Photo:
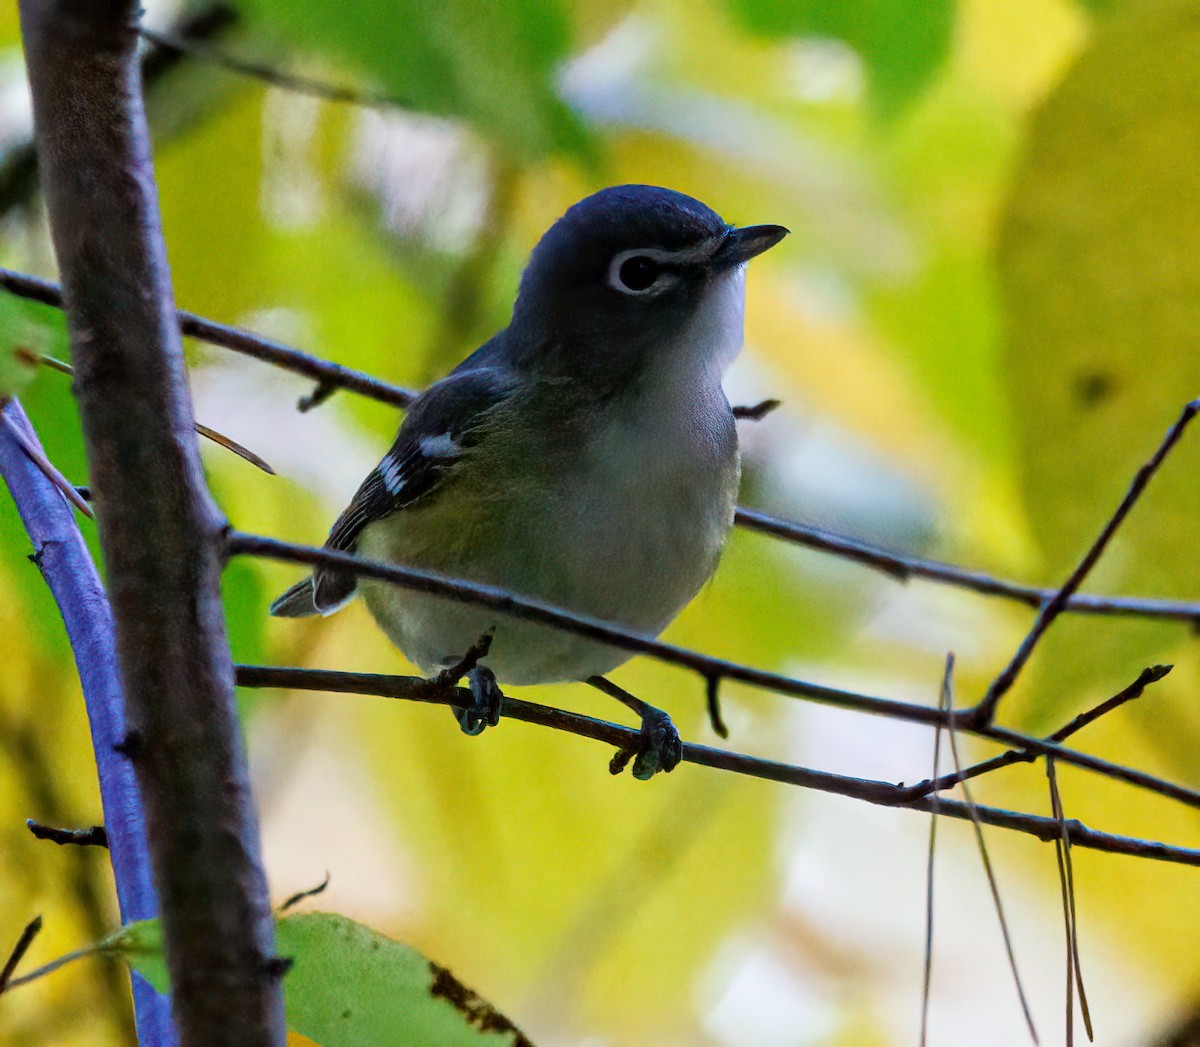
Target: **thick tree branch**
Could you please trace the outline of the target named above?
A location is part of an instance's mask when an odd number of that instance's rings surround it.
[[[120,749],[133,763],[144,799],[155,883],[160,898],[176,1024],[184,1047],[218,1047],[225,1044],[283,1046],[282,991],[271,965],[273,927],[244,752],[240,739],[219,589],[224,525],[204,486],[159,219],[136,53],[135,0],[21,0],[20,13],[34,112],[38,160],[64,292],[79,404],[114,617],[128,731]]]
[[[146,842],[142,807],[132,767],[112,750],[125,735],[125,714],[117,665],[112,616],[106,595],[71,510],[60,491],[28,456],[14,434],[18,430],[40,451],[36,437],[17,401],[11,401],[0,410],[9,425],[0,426],[0,469],[33,545],[35,560],[61,611],[78,669],[90,725],[118,901],[123,922],[152,918],[158,913]],[[144,1047],[167,1047],[175,1042],[168,1005],[141,977],[134,977],[134,1002],[139,1041]]]

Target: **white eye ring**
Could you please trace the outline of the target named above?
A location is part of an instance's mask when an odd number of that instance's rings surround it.
[[[622,251],[615,255],[610,263],[607,280],[610,286],[621,293],[632,296],[640,296],[654,293],[656,288],[661,289],[663,273],[659,273],[651,283],[644,288],[636,289],[625,284],[621,277],[621,270],[625,263],[635,258],[645,258],[657,263],[663,263],[677,257],[677,253],[654,248],[641,248]]]

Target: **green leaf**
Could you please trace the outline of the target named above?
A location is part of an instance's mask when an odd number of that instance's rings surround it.
[[[0,398],[6,397],[18,394],[27,383],[32,374],[32,369],[19,352],[8,346],[0,345]]]
[[[284,917],[276,920],[276,953],[293,961],[285,979],[287,1028],[325,1047],[525,1047],[531,1042],[507,1019],[450,973],[415,950],[338,914],[316,913]],[[103,943],[105,951],[117,952],[161,992],[168,991],[169,984],[162,949],[162,936],[159,921],[147,921],[126,926]]]
[[[46,323],[48,308],[5,294],[0,299],[0,397],[16,395],[26,387],[36,371],[36,354],[43,352],[55,353],[61,347],[61,317],[53,317],[54,324]]]
[[[1190,398],[1200,393],[1200,194],[1196,190],[1200,137],[1195,132],[1200,96],[1195,60],[1200,41],[1195,2],[1173,2],[1134,6],[1101,23],[1091,45],[1035,118],[1026,157],[1018,172],[1002,228],[999,266],[1007,318],[1006,374],[1021,453],[1022,485],[1032,530],[1046,554],[1052,578],[1062,579],[1114,510],[1136,471]],[[1200,583],[1195,567],[1200,501],[1194,480],[1200,465],[1200,431],[1188,434],[1151,485],[1094,577],[1093,587],[1149,595],[1195,597]],[[1093,624],[1075,631],[1073,652],[1064,645],[1073,630],[1058,626],[1042,658],[1066,693],[1088,678],[1119,686],[1178,636],[1177,628],[1124,625],[1110,637]]]
[[[771,37],[802,36],[826,37],[843,41],[859,54],[865,66],[875,109],[885,118],[895,116],[925,88],[943,61],[951,42],[954,20],[954,0],[753,0],[727,0],[734,13],[747,29]]]
[[[432,5],[410,0],[382,3],[372,0],[296,0],[282,5],[271,0],[246,0],[240,8],[251,31],[285,38],[291,45],[359,70],[406,106],[434,114],[467,118],[484,137],[495,140],[517,158],[531,161],[557,150],[587,152],[583,128],[553,92],[557,65],[567,56],[570,43],[569,21],[562,0],[510,0],[503,4],[480,4],[470,0],[446,0]]]

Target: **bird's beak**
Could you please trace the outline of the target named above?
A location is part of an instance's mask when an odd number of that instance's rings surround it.
[[[758,225],[745,227],[732,228],[721,243],[713,259],[713,263],[720,268],[731,268],[745,263],[779,243],[790,232],[787,228],[777,225]]]

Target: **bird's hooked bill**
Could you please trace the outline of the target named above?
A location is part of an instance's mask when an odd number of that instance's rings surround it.
[[[731,228],[718,249],[714,261],[723,266],[734,266],[743,264],[779,243],[790,231],[783,226],[768,224]]]

